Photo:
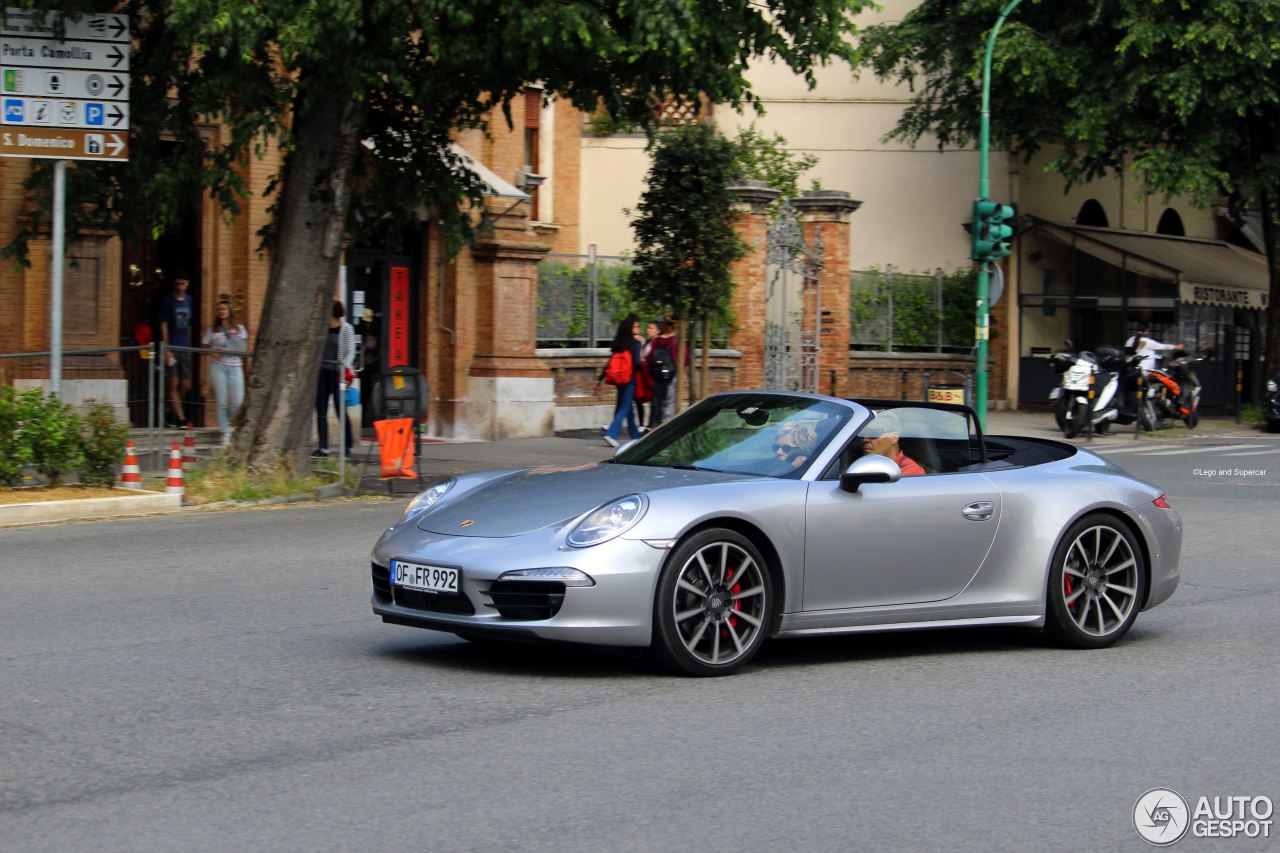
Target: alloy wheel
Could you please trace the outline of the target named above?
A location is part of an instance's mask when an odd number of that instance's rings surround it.
[[[700,662],[715,666],[729,665],[753,652],[763,629],[768,602],[767,578],[758,560],[743,547],[735,542],[721,540],[711,542],[696,549],[679,569],[670,603],[672,616],[678,637],[688,655]]]
[[[1127,625],[1137,606],[1141,586],[1139,562],[1128,539],[1113,526],[1106,524],[1089,527],[1079,534],[1068,549],[1062,567],[1061,593],[1068,617],[1080,632],[1097,639],[1107,638]]]

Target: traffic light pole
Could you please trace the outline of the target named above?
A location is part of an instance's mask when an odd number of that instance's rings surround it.
[[[986,429],[988,401],[988,370],[990,279],[989,268],[990,261],[980,259],[977,283],[977,303],[975,335],[976,341],[975,369],[976,377],[974,406],[982,428]],[[988,168],[990,121],[990,71],[995,41],[1003,22],[1023,0],[1011,0],[1001,12],[988,36],[983,66],[982,83],[982,103],[980,121],[980,168],[978,198],[989,199],[989,177]],[[975,221],[972,227],[978,228],[980,224]]]

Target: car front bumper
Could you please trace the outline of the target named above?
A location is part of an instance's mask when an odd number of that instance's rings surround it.
[[[391,534],[378,543],[371,556],[372,610],[389,623],[493,638],[532,639],[616,646],[647,647],[651,640],[655,581],[668,550],[638,540],[621,538],[585,549],[567,548],[533,534],[504,540],[418,534],[413,549],[398,547],[399,538]],[[459,569],[459,594],[434,594],[391,587],[389,563],[396,558]],[[504,573],[521,568],[574,567],[592,578],[594,586],[568,586],[556,581],[498,581]]]

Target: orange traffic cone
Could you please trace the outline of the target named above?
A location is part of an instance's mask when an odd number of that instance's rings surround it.
[[[119,487],[133,489],[141,489],[141,477],[139,465],[135,453],[135,446],[133,440],[127,440],[125,456],[121,472]]]
[[[166,493],[184,495],[185,491],[184,483],[182,453],[179,443],[175,441],[172,446],[166,482]]]
[[[182,466],[185,471],[195,465],[196,461],[196,444],[192,425],[188,423],[183,444]]]

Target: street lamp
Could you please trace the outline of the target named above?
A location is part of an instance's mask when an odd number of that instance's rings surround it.
[[[989,266],[992,262],[990,255],[974,258],[979,264],[977,283],[976,350],[976,376],[974,405],[981,425],[985,432],[987,418],[988,388],[989,303],[990,299]],[[982,102],[980,122],[980,167],[978,200],[975,204],[975,213],[979,204],[989,200],[988,160],[990,127],[990,70],[995,41],[1003,22],[1023,0],[1012,0],[1002,10],[988,36],[982,71]],[[977,233],[984,223],[977,220],[976,213],[972,225],[975,237],[975,256],[983,253],[977,252]]]

